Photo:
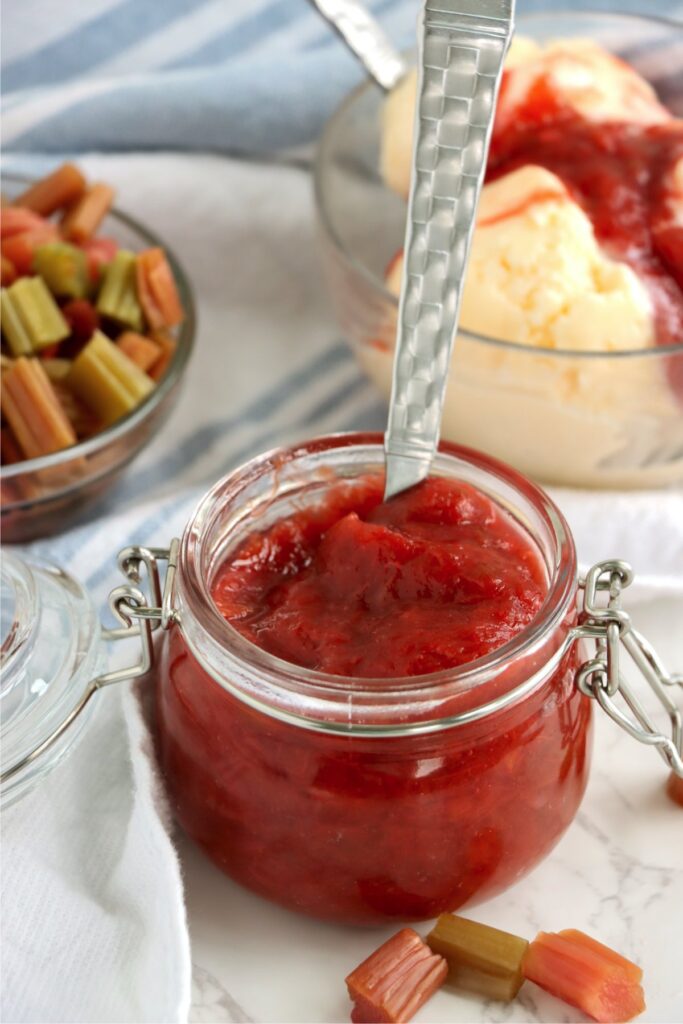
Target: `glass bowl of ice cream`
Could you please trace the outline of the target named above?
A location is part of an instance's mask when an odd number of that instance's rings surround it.
[[[583,487],[639,488],[664,486],[683,481],[683,26],[649,17],[568,12],[522,17],[507,61],[465,287],[444,412],[443,437],[486,451],[545,483]],[[364,370],[387,398],[390,390],[411,157],[415,78],[411,72],[388,97],[370,81],[354,91],[331,118],[321,138],[316,165],[316,194],[325,270],[336,314]]]

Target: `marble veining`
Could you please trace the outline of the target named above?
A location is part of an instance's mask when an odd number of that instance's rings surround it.
[[[222,1024],[226,1022],[233,1024],[253,1024],[253,1018],[243,1010],[237,1002],[225,989],[217,978],[205,969],[193,963],[192,992],[192,1005],[189,1018],[190,1024]]]

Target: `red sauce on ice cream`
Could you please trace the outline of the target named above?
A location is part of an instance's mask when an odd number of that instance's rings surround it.
[[[482,493],[465,484],[434,478],[386,503],[382,503],[383,480],[372,477],[361,488],[344,486],[332,492],[323,505],[303,510],[248,538],[219,571],[211,592],[222,615],[255,644],[285,660],[301,666],[343,676],[392,677],[428,673],[470,662],[504,644],[532,620],[548,588],[538,552],[505,512]]]
[[[494,130],[486,180],[493,180],[526,165],[540,165],[558,176],[591,220],[597,239],[611,257],[629,264],[649,289],[654,307],[657,344],[683,342],[683,222],[675,217],[673,172],[677,162],[683,158],[683,121],[675,120],[648,126],[631,123],[592,123],[561,103],[541,78],[521,105]],[[679,190],[677,202],[682,203]]]

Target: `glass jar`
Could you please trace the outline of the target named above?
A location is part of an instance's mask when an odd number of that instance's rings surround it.
[[[166,548],[128,547],[119,553],[118,564],[126,581],[109,594],[117,628],[101,628],[87,594],[66,572],[43,564],[28,566],[6,553],[2,566],[2,711],[0,745],[0,793],[3,806],[27,791],[71,749],[101,689],[136,677],[147,685],[156,711],[156,741],[170,797],[181,825],[227,873],[278,903],[318,916],[359,923],[425,917],[489,896],[513,883],[548,853],[572,820],[583,794],[589,769],[592,709],[594,702],[637,741],[657,750],[672,772],[670,793],[679,800],[683,775],[683,717],[673,696],[683,677],[669,674],[621,605],[621,593],[634,577],[625,562],[600,561],[578,580],[574,546],[563,517],[540,489],[500,463],[470,450],[444,444],[433,463],[433,474],[466,481],[503,507],[536,546],[548,577],[548,596],[534,620],[507,644],[475,661],[453,670],[399,679],[349,679],[306,670],[275,658],[248,641],[221,617],[211,598],[211,582],[231,550],[247,535],[320,500],[342,478],[347,488],[384,468],[380,436],[349,433],[262,455],[217,484],[204,498],[182,535]],[[106,671],[106,643],[135,637],[140,648],[136,663]],[[619,674],[623,648],[649,686],[643,692]],[[655,719],[664,710],[667,726]]]
[[[574,817],[585,788],[590,758],[591,705],[574,685],[581,652],[568,639],[577,622],[577,570],[574,546],[562,516],[540,490],[511,470],[479,454],[444,444],[433,466],[433,475],[470,482],[507,510],[538,548],[550,582],[547,597],[537,618],[504,647],[466,666],[423,676],[389,680],[347,679],[288,664],[253,645],[220,615],[211,598],[211,582],[230,551],[250,533],[322,499],[340,479],[361,481],[384,466],[381,438],[346,434],[260,457],[219,483],[203,500],[182,539],[175,585],[176,623],[163,635],[155,672],[158,750],[172,805],[182,827],[223,870],[248,887],[273,900],[306,913],[347,922],[371,923],[393,918],[425,918],[489,896],[512,884],[550,851]]]

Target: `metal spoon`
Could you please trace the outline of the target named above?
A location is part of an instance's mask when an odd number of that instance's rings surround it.
[[[385,440],[386,466],[385,500],[427,478],[438,445],[450,358],[458,324],[462,290],[505,56],[512,37],[515,0],[426,0],[418,33],[418,99],[416,110],[413,169],[409,198],[404,260],[391,398]],[[407,70],[403,61],[360,0],[311,0],[382,88],[390,90]]]
[[[328,21],[338,33],[351,51],[381,88],[387,91],[391,90],[408,69],[401,55],[395,49],[377,21],[360,0],[309,0]]]
[[[386,466],[385,500],[426,479],[438,445],[449,364],[459,318],[462,289],[486,161],[504,59],[512,37],[514,0],[426,0],[419,33],[418,88],[413,168],[409,198],[405,250],[392,389],[385,440]]]

